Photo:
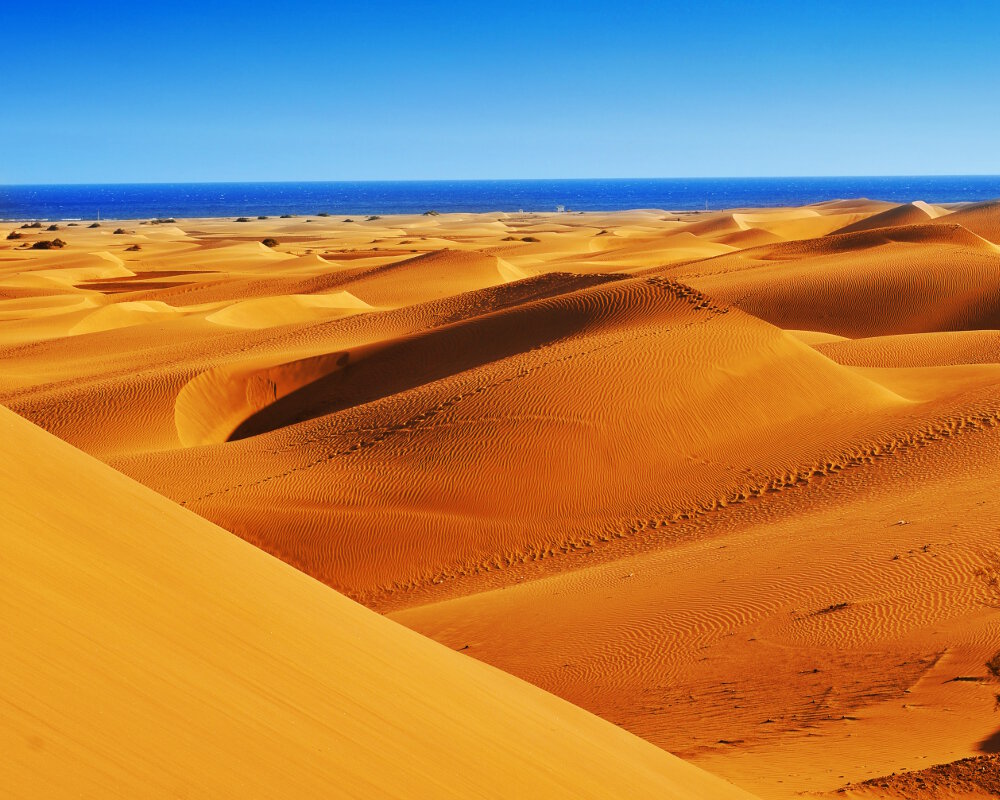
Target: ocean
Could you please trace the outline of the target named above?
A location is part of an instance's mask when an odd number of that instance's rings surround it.
[[[797,206],[837,199],[862,197],[897,202],[919,200],[941,203],[976,201],[1000,198],[1000,176],[898,176],[882,177],[718,178],[419,181],[30,185],[0,186],[0,220],[142,219],[172,217],[210,217],[329,213],[338,215],[470,212],[566,211],[604,211],[649,208],[677,211],[749,207]]]

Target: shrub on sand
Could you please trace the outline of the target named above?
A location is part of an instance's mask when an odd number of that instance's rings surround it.
[[[22,234],[15,231],[11,231],[6,237],[7,240],[16,240],[22,238]]]
[[[41,240],[34,243],[31,247],[33,249],[45,250],[64,247],[66,243],[59,238],[52,240]]]
[[[996,652],[989,661],[986,662],[986,666],[989,672],[996,678],[1000,678],[1000,652]]]
[[[270,248],[274,248],[274,247],[278,246],[279,242],[275,239],[270,237],[262,240],[262,244]]]

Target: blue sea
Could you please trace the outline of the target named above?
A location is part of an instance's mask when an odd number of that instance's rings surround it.
[[[715,178],[425,181],[26,185],[0,186],[0,220],[142,219],[160,217],[212,217],[326,213],[340,215],[419,213],[430,210],[441,212],[498,212],[571,210],[576,211],[604,211],[649,208],[677,211],[750,207],[799,206],[828,200],[863,197],[896,202],[919,200],[941,203],[1000,199],[1000,176],[898,176],[892,177]]]

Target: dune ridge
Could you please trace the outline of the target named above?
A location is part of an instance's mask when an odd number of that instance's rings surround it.
[[[864,231],[881,228],[889,228],[904,225],[911,225],[924,223],[938,216],[934,209],[926,204],[918,202],[903,204],[872,215],[839,229],[836,233],[840,234]]]

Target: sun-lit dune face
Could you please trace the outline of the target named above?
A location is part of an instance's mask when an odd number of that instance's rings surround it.
[[[1000,231],[996,204],[942,206],[845,200],[792,209],[741,209],[711,213],[451,214],[360,219],[180,220],[176,224],[67,229],[59,252],[21,248],[22,241],[0,241],[0,403],[183,506],[296,568],[447,646],[515,674],[769,799],[828,792],[869,779],[995,750],[997,674],[986,666],[1000,649],[996,588],[1000,545]],[[207,522],[190,537],[220,534]]]
[[[995,245],[958,224],[910,225],[836,234],[816,239],[760,246],[710,260],[686,264],[663,273],[781,327],[825,332],[849,337],[1000,328],[1000,252]]]
[[[872,215],[838,229],[836,233],[848,233],[871,230],[882,228],[925,223],[939,215],[933,208],[925,203],[915,202],[916,203],[904,204]]]
[[[981,237],[1000,246],[1000,201],[992,201],[983,203],[969,204],[958,207],[953,213],[938,218],[939,224],[959,224]]]

